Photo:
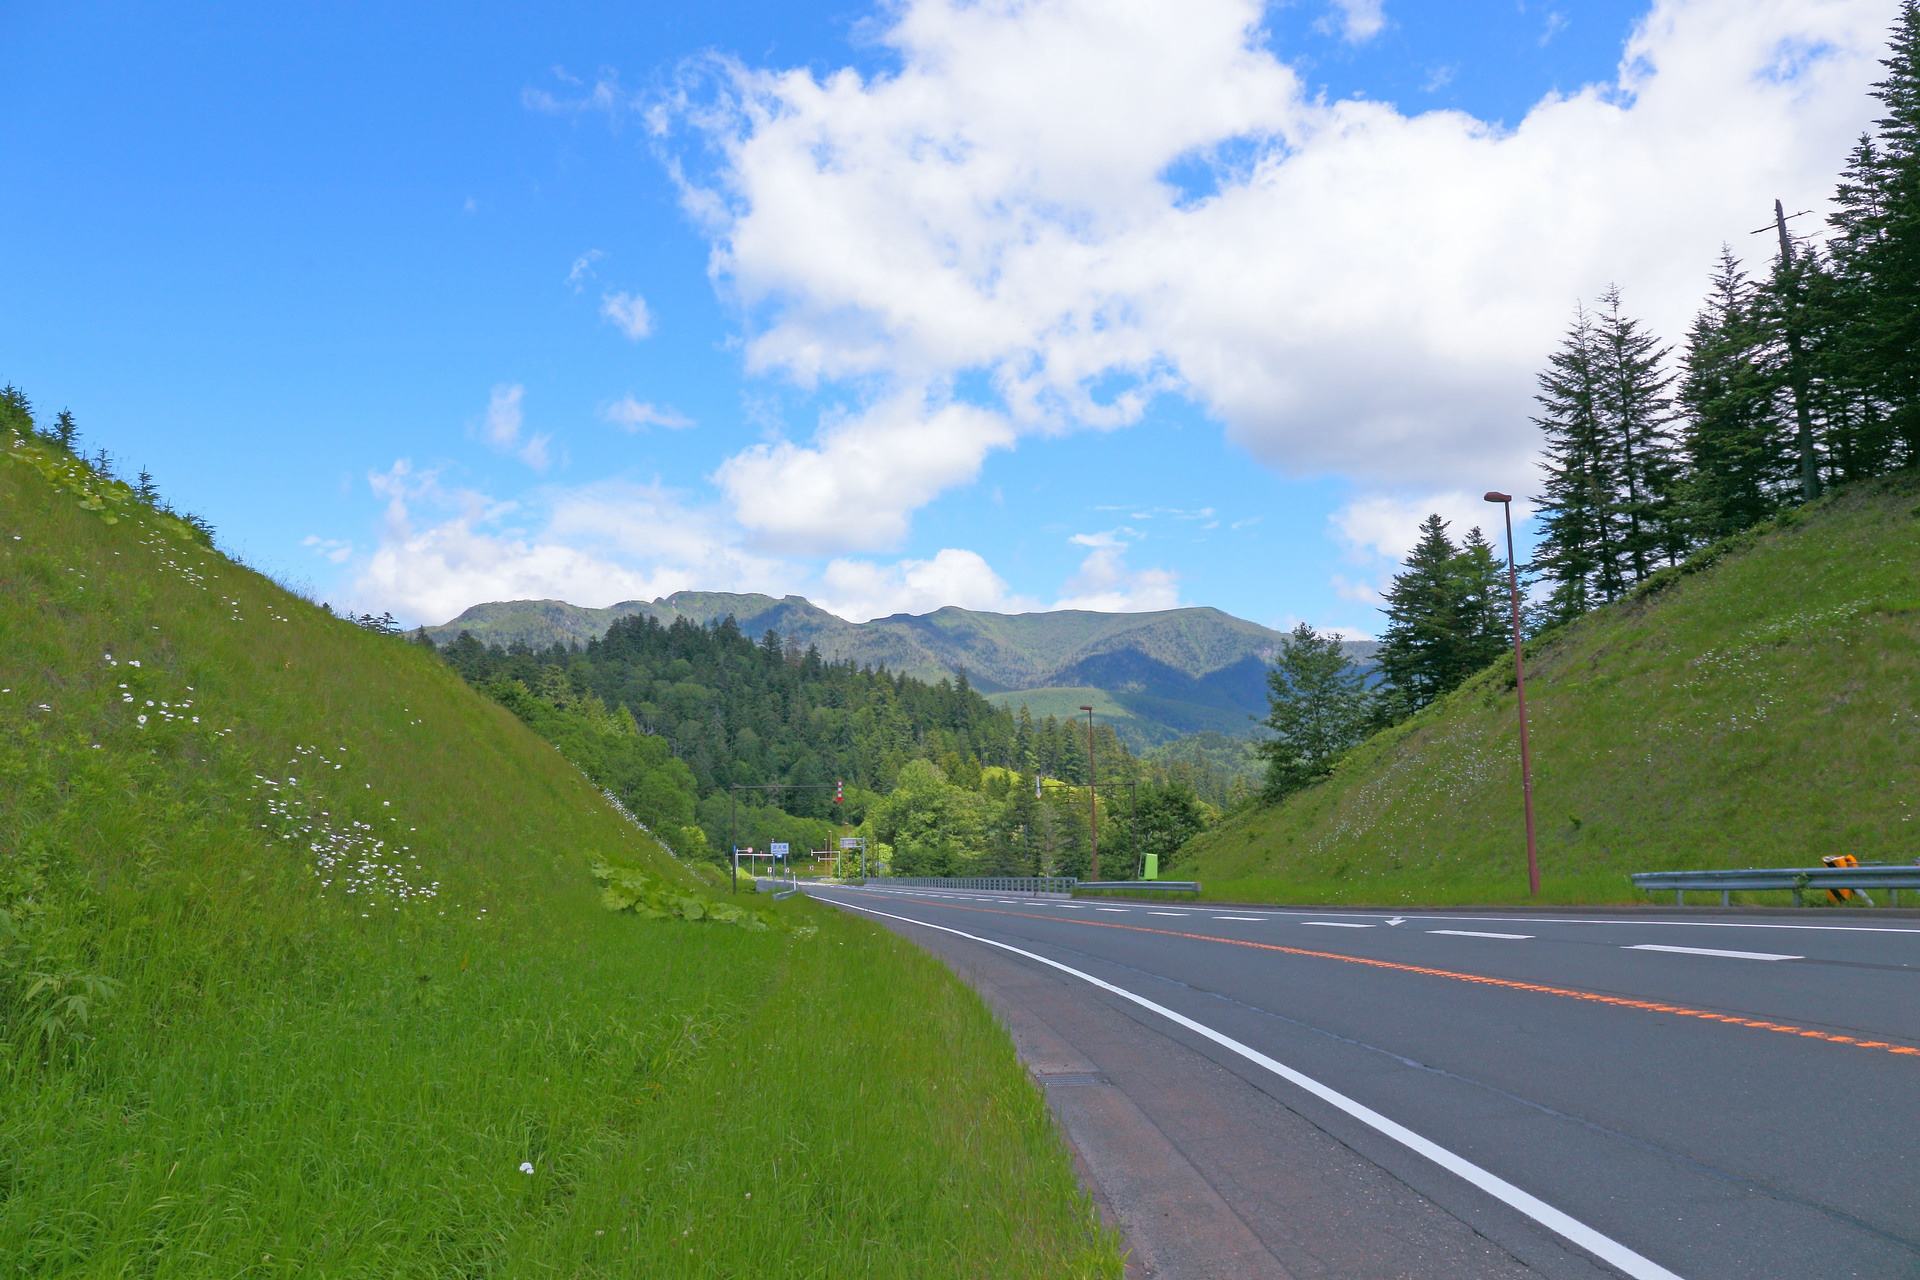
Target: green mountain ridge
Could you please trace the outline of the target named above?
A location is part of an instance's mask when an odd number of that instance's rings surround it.
[[[680,617],[706,625],[732,615],[748,636],[774,629],[794,647],[816,646],[825,658],[877,665],[930,682],[964,675],[975,688],[1012,707],[1027,700],[1038,715],[1062,702],[1056,691],[1089,688],[1103,692],[1116,728],[1137,745],[1149,746],[1207,729],[1246,737],[1266,706],[1265,671],[1282,633],[1206,606],[1134,614],[1068,610],[1008,615],[949,606],[924,615],[899,614],[852,624],[800,597],[688,591],[647,602],[634,600],[595,610],[552,600],[481,603],[426,633],[442,644],[467,631],[486,644],[543,646],[589,642],[618,618],[641,614],[669,623]],[[1373,642],[1356,640],[1347,647],[1357,662],[1371,659]]]
[[[1645,901],[1626,877],[1637,870],[1817,865],[1824,854],[1852,853],[1864,862],[1912,862],[1920,851],[1914,799],[1920,768],[1920,473],[1906,472],[1849,487],[1662,570],[1632,595],[1528,643],[1527,688],[1539,865],[1547,901]],[[1527,902],[1514,672],[1508,657],[1407,721],[1360,744],[1326,780],[1277,804],[1237,816],[1182,848],[1180,866],[1220,899],[1400,903]],[[1736,899],[1784,903],[1787,896],[1754,893]]]

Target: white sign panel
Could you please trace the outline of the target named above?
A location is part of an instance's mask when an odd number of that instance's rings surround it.
[[[787,857],[789,850],[789,844],[786,842],[772,842],[770,845],[770,851],[773,857],[778,858],[783,858]]]
[[[839,841],[839,848],[843,850],[851,850],[859,847],[859,838],[855,837],[842,837]]]

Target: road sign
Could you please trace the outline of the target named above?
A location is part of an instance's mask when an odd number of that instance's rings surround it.
[[[788,856],[789,846],[787,842],[772,842],[770,845],[770,853],[775,858],[784,858]]]
[[[851,850],[859,847],[861,840],[857,837],[842,837],[839,841],[839,848],[843,850]]]

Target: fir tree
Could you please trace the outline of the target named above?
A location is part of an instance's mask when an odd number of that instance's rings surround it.
[[[1836,193],[1838,234],[1833,246],[1836,263],[1855,304],[1848,317],[1849,343],[1863,382],[1870,386],[1890,416],[1889,430],[1904,461],[1920,460],[1920,1],[1905,0],[1890,39],[1886,78],[1873,87],[1887,114],[1877,122],[1876,136],[1857,145]]]
[[[75,453],[78,436],[76,420],[69,409],[63,409],[56,417],[51,437],[58,446],[69,453]],[[106,457],[104,449],[101,454],[102,458]]]
[[[1681,447],[1686,463],[1686,521],[1695,541],[1713,541],[1769,518],[1794,484],[1789,438],[1777,382],[1768,366],[1767,332],[1755,314],[1755,290],[1729,248],[1723,247],[1705,306],[1697,315],[1688,336],[1677,399],[1682,418]]]
[[[1532,563],[1533,570],[1556,585],[1545,607],[1548,618],[1557,622],[1579,616],[1598,603],[1615,599],[1624,590],[1618,550],[1609,518],[1616,473],[1600,415],[1599,372],[1593,321],[1584,308],[1577,308],[1572,326],[1538,378],[1541,414],[1533,420],[1545,434],[1543,494],[1533,498],[1542,531]]]
[[[1362,738],[1370,721],[1370,695],[1363,672],[1348,660],[1338,636],[1320,634],[1303,622],[1282,640],[1280,651],[1268,675],[1270,711],[1263,723],[1275,735],[1258,747],[1268,762],[1266,795],[1276,800],[1303,788],[1331,772],[1334,762]]]
[[[1503,651],[1507,642],[1508,590],[1502,566],[1479,528],[1472,529],[1461,546],[1456,547],[1446,533],[1446,522],[1433,513],[1420,525],[1420,538],[1386,595],[1385,614],[1390,619],[1375,657],[1388,688],[1376,705],[1377,720],[1394,720],[1421,709],[1478,672]]]
[[[1616,529],[1624,573],[1634,584],[1645,579],[1657,566],[1657,559],[1677,560],[1686,547],[1677,504],[1679,475],[1669,430],[1671,401],[1666,393],[1674,380],[1663,368],[1668,352],[1639,323],[1622,314],[1619,289],[1611,286],[1599,299],[1604,309],[1595,323],[1596,411],[1606,445],[1613,454],[1617,478],[1607,514]]]

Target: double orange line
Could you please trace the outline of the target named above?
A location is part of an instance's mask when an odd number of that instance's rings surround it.
[[[1920,1048],[1857,1038],[1822,1031],[1674,1005],[1376,959],[1158,928],[1070,917],[1037,916],[1030,913],[941,902],[943,908],[1081,924],[1088,927],[1105,927],[1266,950],[1297,956],[1326,959],[1477,984],[1737,1025],[1903,1055],[1920,1056]]]

